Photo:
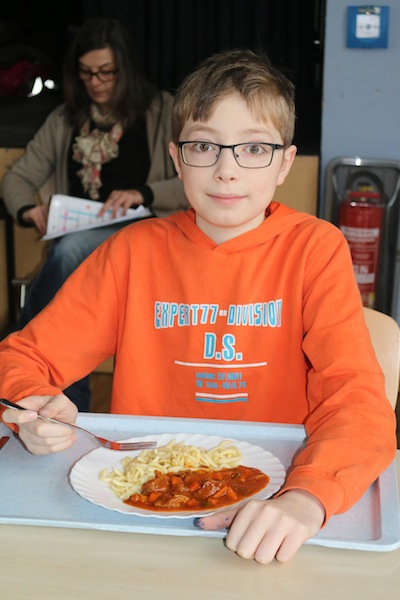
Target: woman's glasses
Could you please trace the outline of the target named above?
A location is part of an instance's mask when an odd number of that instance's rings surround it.
[[[97,71],[93,71],[79,66],[79,74],[80,78],[84,81],[91,81],[92,77],[97,77],[100,82],[109,82],[113,80],[116,76],[118,69],[100,69]]]

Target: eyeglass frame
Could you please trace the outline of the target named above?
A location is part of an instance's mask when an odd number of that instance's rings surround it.
[[[78,70],[79,76],[82,81],[86,81],[91,82],[92,78],[95,77],[102,83],[106,83],[112,81],[118,73],[118,69],[110,69],[106,70],[100,69],[96,71],[92,71],[91,69],[83,68],[79,65]],[[111,75],[110,79],[106,79],[104,80],[100,78],[105,72]],[[85,77],[82,77],[82,73],[84,73]]]
[[[237,144],[229,145],[224,145],[212,142],[206,142],[203,140],[194,140],[192,141],[182,141],[178,142],[178,146],[180,150],[183,162],[188,166],[196,168],[206,168],[214,166],[218,161],[221,155],[222,149],[231,149],[235,160],[239,167],[249,169],[253,169],[268,168],[271,164],[276,150],[282,150],[286,147],[282,144],[271,143],[265,142],[245,142]],[[244,166],[239,163],[234,151],[237,146],[240,146],[252,144],[257,145],[266,145],[272,148],[271,160],[270,160],[269,164],[261,167],[257,166],[253,167],[249,166]],[[185,156],[183,150],[183,146],[186,144],[195,144],[198,143],[208,143],[218,147],[219,151],[214,162],[211,164],[206,166],[204,165],[193,165],[186,162]]]

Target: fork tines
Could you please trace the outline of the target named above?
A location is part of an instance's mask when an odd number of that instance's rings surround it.
[[[121,442],[120,445],[120,449],[123,450],[131,450],[150,449],[154,448],[157,446],[157,442],[153,442],[149,441],[150,442],[139,442],[125,443]]]

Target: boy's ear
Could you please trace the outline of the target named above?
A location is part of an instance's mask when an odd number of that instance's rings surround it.
[[[297,152],[297,148],[294,144],[285,149],[282,163],[280,171],[277,182],[277,185],[282,185],[285,180],[290,170]]]
[[[169,152],[172,159],[173,160],[175,169],[179,178],[182,179],[181,172],[180,156],[178,147],[174,142],[170,142],[169,145]]]

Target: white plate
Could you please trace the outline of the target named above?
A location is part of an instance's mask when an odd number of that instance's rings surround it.
[[[121,470],[121,459],[126,456],[135,457],[139,452],[128,452],[114,451],[103,448],[99,448],[82,457],[73,467],[70,474],[70,481],[73,488],[81,497],[95,504],[107,509],[143,517],[170,518],[189,518],[210,515],[220,511],[239,506],[246,502],[248,498],[238,503],[220,508],[216,510],[198,510],[192,513],[185,511],[176,512],[166,511],[153,511],[139,508],[126,504],[114,494],[108,484],[100,481],[99,474],[101,470],[116,467]],[[283,466],[273,454],[259,446],[253,445],[243,441],[200,434],[181,434],[171,434],[149,435],[138,438],[131,438],[123,441],[132,442],[137,441],[156,440],[159,447],[167,444],[173,440],[187,444],[204,448],[208,450],[218,445],[223,441],[227,439],[240,449],[242,456],[240,463],[245,466],[256,468],[268,475],[270,480],[267,486],[250,498],[265,499],[277,492],[284,482],[286,474]]]

